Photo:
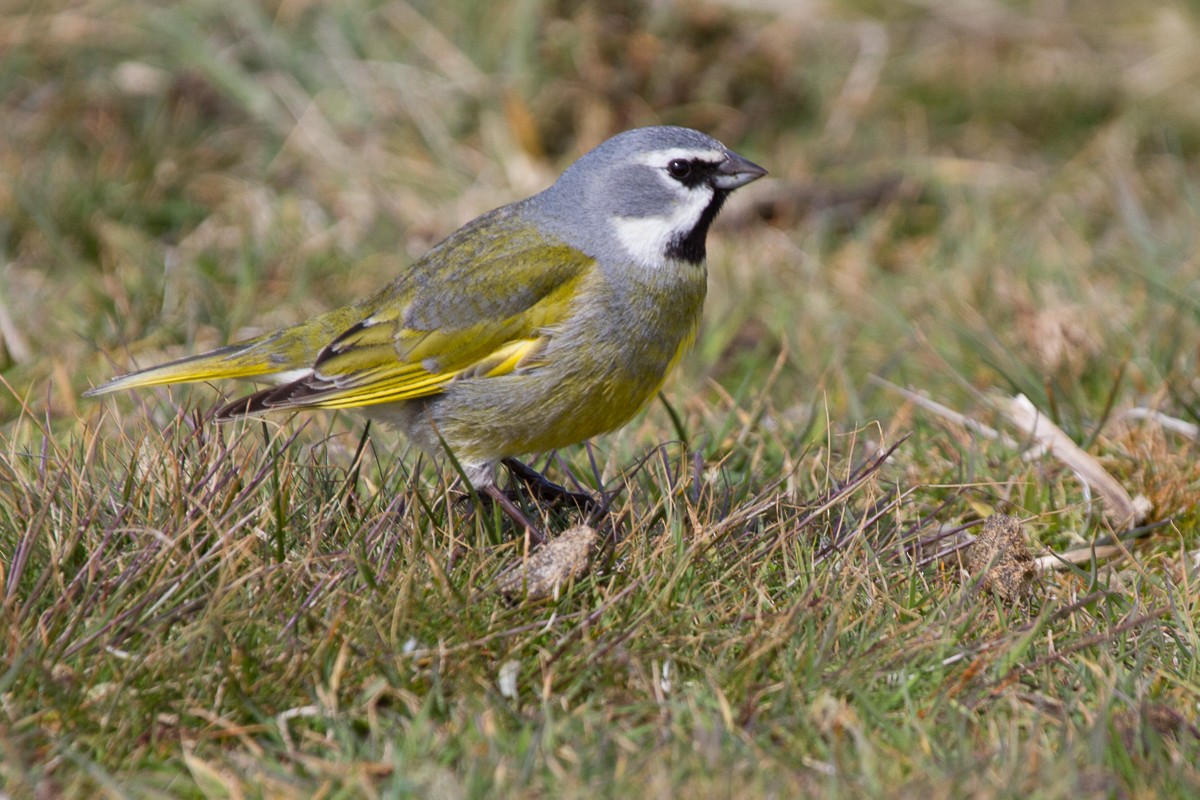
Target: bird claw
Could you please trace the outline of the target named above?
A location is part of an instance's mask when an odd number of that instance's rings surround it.
[[[555,483],[533,468],[514,458],[505,458],[502,462],[513,477],[520,481],[534,498],[552,507],[564,503],[569,503],[585,514],[596,513],[607,509],[607,502],[590,493],[572,491],[559,484]]]
[[[524,490],[512,488],[505,490],[492,484],[480,489],[481,500],[498,504],[503,513],[519,527],[529,531],[531,545],[538,546],[548,541],[546,534],[526,516],[516,502],[522,493],[551,508],[565,504],[573,505],[577,510],[591,517],[599,518],[607,514],[609,509],[607,498],[599,497],[587,492],[575,492],[555,483],[533,468],[513,458],[507,458],[502,461],[513,477],[523,484]]]

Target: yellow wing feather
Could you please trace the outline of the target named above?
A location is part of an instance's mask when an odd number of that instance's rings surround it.
[[[328,408],[351,408],[410,400],[439,393],[449,381],[465,377],[495,377],[510,373],[519,367],[522,362],[539,351],[544,343],[544,337],[507,342],[497,349],[462,369],[432,373],[415,364],[392,361],[394,365],[354,373],[346,380],[333,382],[331,387],[319,390],[318,394],[304,397],[302,403],[305,407]]]
[[[454,379],[473,377],[497,377],[536,363],[553,331],[572,310],[574,298],[585,273],[595,262],[580,252],[559,246],[509,253],[508,272],[477,273],[458,287],[454,313],[458,323],[434,328],[417,327],[407,322],[414,306],[423,310],[437,302],[417,296],[404,303],[395,294],[383,293],[370,301],[374,311],[332,341],[315,360],[313,374],[294,383],[254,395],[250,402],[230,405],[230,413],[252,413],[279,408],[349,408],[398,402],[439,394]],[[506,310],[491,316],[484,310],[488,303]],[[476,312],[473,319],[462,319],[471,308]],[[513,276],[527,269],[533,274]],[[543,263],[534,256],[550,257]]]

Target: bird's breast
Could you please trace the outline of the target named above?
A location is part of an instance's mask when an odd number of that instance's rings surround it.
[[[477,459],[556,449],[607,432],[624,424],[653,397],[696,336],[707,284],[702,266],[684,265],[687,271],[667,280],[638,281],[596,273],[582,284],[562,322],[545,331],[545,345],[529,363],[504,376],[473,378],[454,382],[431,404],[439,433],[461,454]]]
[[[590,434],[614,428],[628,420],[652,398],[696,337],[706,291],[706,279],[702,266],[680,265],[680,273],[667,280],[639,280],[610,278],[580,293],[575,316],[554,342],[558,354],[547,352],[549,362],[561,358],[556,371],[560,382],[559,393],[578,399],[579,415],[599,430]]]

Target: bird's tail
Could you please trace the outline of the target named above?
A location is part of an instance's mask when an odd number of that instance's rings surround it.
[[[290,382],[311,373],[312,366],[323,347],[345,329],[348,308],[328,313],[308,322],[248,340],[116,377],[101,385],[84,392],[85,396],[94,396],[129,389],[231,378],[259,378],[275,383]]]

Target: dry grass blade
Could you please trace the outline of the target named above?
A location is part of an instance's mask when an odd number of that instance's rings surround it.
[[[1131,529],[1144,520],[1149,509],[1149,502],[1143,497],[1133,498],[1102,466],[1035,407],[1023,394],[997,403],[1009,420],[1053,456],[1075,472],[1084,481],[1102,495],[1104,502],[1104,511],[1118,531]]]
[[[988,439],[998,441],[1008,447],[1019,449],[1020,445],[1014,440],[993,428],[981,422],[954,410],[918,392],[896,385],[877,376],[870,376],[873,382],[901,395],[920,408],[965,429],[978,434]]]
[[[1135,407],[1126,409],[1118,415],[1117,420],[1133,419],[1138,420],[1149,420],[1163,428],[1194,440],[1200,439],[1200,426],[1175,417],[1170,416],[1154,409]]]

